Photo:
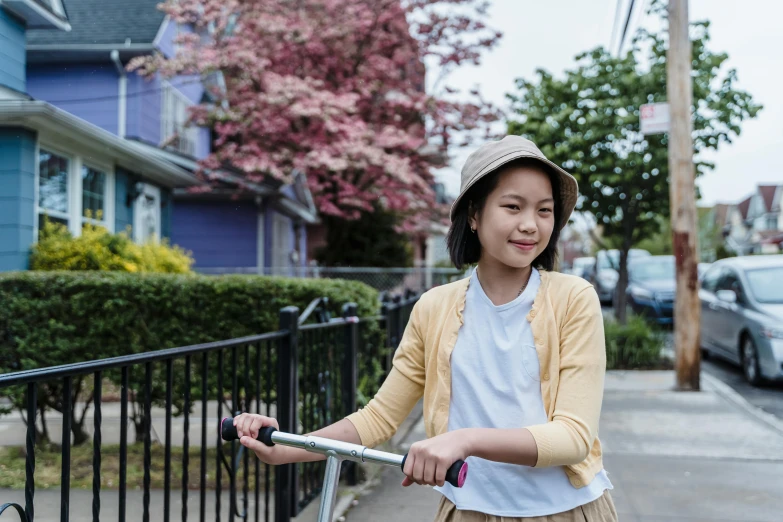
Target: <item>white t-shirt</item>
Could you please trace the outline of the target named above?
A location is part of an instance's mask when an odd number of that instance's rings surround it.
[[[530,325],[526,319],[540,285],[540,273],[534,269],[524,292],[513,301],[496,307],[483,291],[474,269],[467,293],[463,324],[451,357],[452,384],[448,426],[449,431],[465,428],[488,428],[509,429],[541,424],[548,422],[541,394],[539,362]],[[441,488],[436,488],[461,510],[469,510],[502,517],[537,517],[563,512],[596,500],[612,485],[603,469],[588,486],[578,489],[571,485],[563,467],[538,468],[494,462],[474,457],[468,457],[468,477],[462,489],[456,488],[447,483]]]

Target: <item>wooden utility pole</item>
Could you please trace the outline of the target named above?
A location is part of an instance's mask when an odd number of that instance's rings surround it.
[[[698,256],[691,111],[692,99],[691,60],[692,54],[689,33],[688,0],[669,0],[668,7],[669,37],[669,49],[667,55],[667,96],[670,107],[669,158],[670,182],[670,202],[673,248],[676,264],[675,334],[677,390],[700,390],[700,305],[698,293],[699,283],[697,273]]]

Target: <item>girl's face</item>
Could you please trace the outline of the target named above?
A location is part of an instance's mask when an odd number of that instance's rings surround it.
[[[523,268],[529,266],[547,247],[555,225],[553,190],[549,178],[541,168],[530,166],[514,166],[500,172],[496,188],[488,195],[482,211],[473,213],[469,220],[470,226],[476,230],[481,246],[481,261],[495,261],[512,268]]]

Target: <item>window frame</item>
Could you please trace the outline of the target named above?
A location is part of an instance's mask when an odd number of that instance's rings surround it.
[[[34,205],[35,213],[33,226],[34,240],[37,244],[39,233],[39,216],[45,213],[59,219],[66,219],[68,223],[67,228],[74,237],[81,236],[83,224],[89,222],[105,227],[109,232],[114,233],[115,229],[115,185],[116,177],[112,162],[97,158],[94,154],[59,146],[45,139],[39,139],[35,146]],[[64,158],[69,161],[66,184],[68,191],[68,212],[51,211],[40,206],[40,166],[42,150]],[[83,165],[101,172],[106,176],[105,189],[105,202],[104,219],[100,221],[92,219],[88,219],[83,216],[83,196],[82,169]]]
[[[51,147],[45,144],[40,144],[36,147],[35,156],[35,167],[34,194],[35,202],[34,237],[37,241],[39,229],[39,215],[46,214],[54,218],[67,220],[67,227],[71,231],[74,202],[73,200],[74,196],[71,180],[73,169],[74,157],[55,147]],[[44,150],[48,153],[50,153],[65,159],[69,162],[66,175],[66,200],[67,208],[66,212],[41,207],[40,189],[41,177],[41,155]]]
[[[102,226],[113,232],[114,230],[114,195],[113,184],[111,169],[107,168],[99,162],[90,159],[89,161],[82,161],[78,176],[79,188],[79,208],[80,212],[81,226],[87,223]],[[103,219],[88,218],[84,216],[83,200],[83,168],[87,168],[104,174],[105,178]]]
[[[197,142],[197,127],[185,125],[188,119],[188,109],[195,104],[172,83],[165,80],[161,80],[162,87],[161,92],[161,134],[160,145],[174,150],[179,153],[195,157]],[[183,108],[182,121],[179,121],[178,109],[180,103]],[[176,144],[169,143],[174,134],[179,135]],[[170,103],[171,99],[175,99],[177,103]],[[173,127],[170,133],[168,127]]]

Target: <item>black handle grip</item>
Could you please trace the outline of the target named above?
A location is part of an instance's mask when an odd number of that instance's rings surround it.
[[[222,440],[229,441],[238,440],[239,438],[236,427],[233,424],[233,418],[229,417],[225,417],[221,422],[219,426],[219,430]],[[266,445],[271,447],[275,445],[271,438],[276,429],[272,427],[265,427],[260,429],[257,439]]]
[[[462,488],[467,477],[468,465],[464,460],[458,460],[451,465],[447,471],[446,477],[446,481],[455,487]],[[407,459],[408,454],[406,453],[401,464],[401,469],[404,470],[404,466]]]

